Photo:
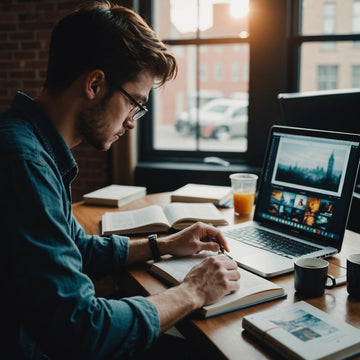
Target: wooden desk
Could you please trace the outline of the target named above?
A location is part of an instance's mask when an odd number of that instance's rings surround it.
[[[189,336],[197,342],[204,350],[204,356],[208,353],[209,358],[250,359],[273,359],[277,358],[276,354],[263,346],[257,341],[244,334],[241,324],[242,316],[270,308],[279,309],[288,304],[301,300],[294,292],[293,274],[288,274],[271,279],[282,286],[288,295],[286,299],[282,299],[240,310],[205,320],[187,317],[176,326],[185,336]],[[360,303],[348,297],[346,285],[342,285],[330,290],[326,290],[323,296],[313,299],[306,299],[307,302],[343,321],[360,328]],[[166,286],[146,272],[146,264],[130,268],[128,277],[124,282],[124,291],[126,295],[146,295],[159,293],[165,290]],[[346,274],[346,257],[352,253],[360,253],[360,235],[347,229],[341,253],[328,259],[330,266],[329,272],[336,277]],[[88,234],[99,234],[101,215],[106,211],[118,211],[118,208],[107,208],[95,206],[87,206],[80,202],[73,205],[74,214]],[[165,205],[170,202],[170,194],[166,193],[147,195],[147,196],[121,208],[123,210],[135,209],[154,204]],[[248,216],[237,217],[233,215],[233,209],[221,209],[231,224],[249,220]],[[100,286],[110,286],[105,283]]]

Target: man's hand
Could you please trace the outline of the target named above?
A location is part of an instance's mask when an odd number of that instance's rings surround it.
[[[158,244],[161,254],[170,254],[176,256],[183,256],[195,254],[203,250],[206,250],[215,252],[219,251],[222,247],[227,251],[229,251],[226,241],[220,231],[213,226],[198,222],[191,226],[186,228],[181,231],[166,237],[158,239]]]
[[[185,278],[183,283],[188,286],[190,290],[199,300],[198,307],[211,304],[228,294],[238,290],[240,285],[239,284],[240,274],[238,270],[238,267],[235,261],[223,255],[216,256],[209,256],[202,262],[192,268]]]
[[[240,276],[236,262],[224,255],[216,255],[208,257],[202,262],[192,268],[180,285],[171,288],[162,293],[147,298],[157,307],[160,320],[161,332],[162,332],[174,325],[181,319],[193,311],[205,305],[210,305],[229,293],[237,291],[240,286],[239,280]]]

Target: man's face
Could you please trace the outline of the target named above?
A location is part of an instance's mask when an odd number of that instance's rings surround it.
[[[134,105],[122,92],[117,90],[111,92],[107,91],[97,102],[97,103],[83,110],[79,114],[79,130],[84,140],[99,150],[108,150],[114,142],[128,130],[135,128],[135,122],[130,116],[133,112]],[[124,90],[134,98],[139,104],[144,104],[147,100],[152,86],[154,82],[154,76],[148,72],[141,73],[136,81],[123,84]]]

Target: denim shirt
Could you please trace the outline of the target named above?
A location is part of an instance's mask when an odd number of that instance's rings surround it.
[[[121,275],[125,270],[128,252],[128,238],[114,235],[107,237],[86,234],[73,215],[71,200],[71,184],[77,173],[77,166],[68,147],[54,125],[41,108],[23,93],[17,93],[9,110],[0,115],[0,274],[2,323],[3,333],[0,346],[0,359],[116,359],[146,350],[157,340],[160,326],[157,310],[151,302],[140,296],[115,300],[96,297],[92,280],[98,279],[110,273],[121,281]]]

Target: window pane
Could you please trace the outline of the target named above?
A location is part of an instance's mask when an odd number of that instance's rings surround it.
[[[249,44],[240,44],[236,46],[231,45],[221,45],[221,53],[218,45],[194,46],[172,46],[171,49],[178,61],[179,67],[179,73],[176,79],[166,84],[163,89],[154,90],[154,144],[156,149],[161,150],[224,151],[245,152],[247,148],[248,93],[249,79]],[[234,71],[234,61],[236,66]]]
[[[235,37],[247,37],[249,31],[248,22],[249,0],[199,0],[199,22],[200,38]]]
[[[338,34],[345,34],[360,33],[360,17],[359,0],[327,0],[323,1],[317,0],[302,0],[302,20],[301,18],[302,29],[300,30],[301,34],[306,35]]]
[[[177,40],[187,38],[194,38],[196,37],[198,22],[198,8],[197,1],[191,0],[154,0],[152,20],[153,27],[157,34],[163,39],[175,39]]]
[[[204,38],[215,37],[236,37],[240,36],[244,38],[248,36],[248,20],[249,0],[158,0],[154,0],[154,29],[161,38],[178,40],[184,38],[195,38],[197,34],[197,29],[199,28],[200,37]]]
[[[359,86],[360,49],[354,46],[354,42],[344,41],[340,42],[336,42],[336,50],[331,53],[324,51],[321,42],[316,42],[306,43],[301,46],[300,88],[300,91],[309,91],[331,89],[345,89]]]
[[[352,87],[355,88],[360,88],[360,65],[353,65],[352,68]]]

